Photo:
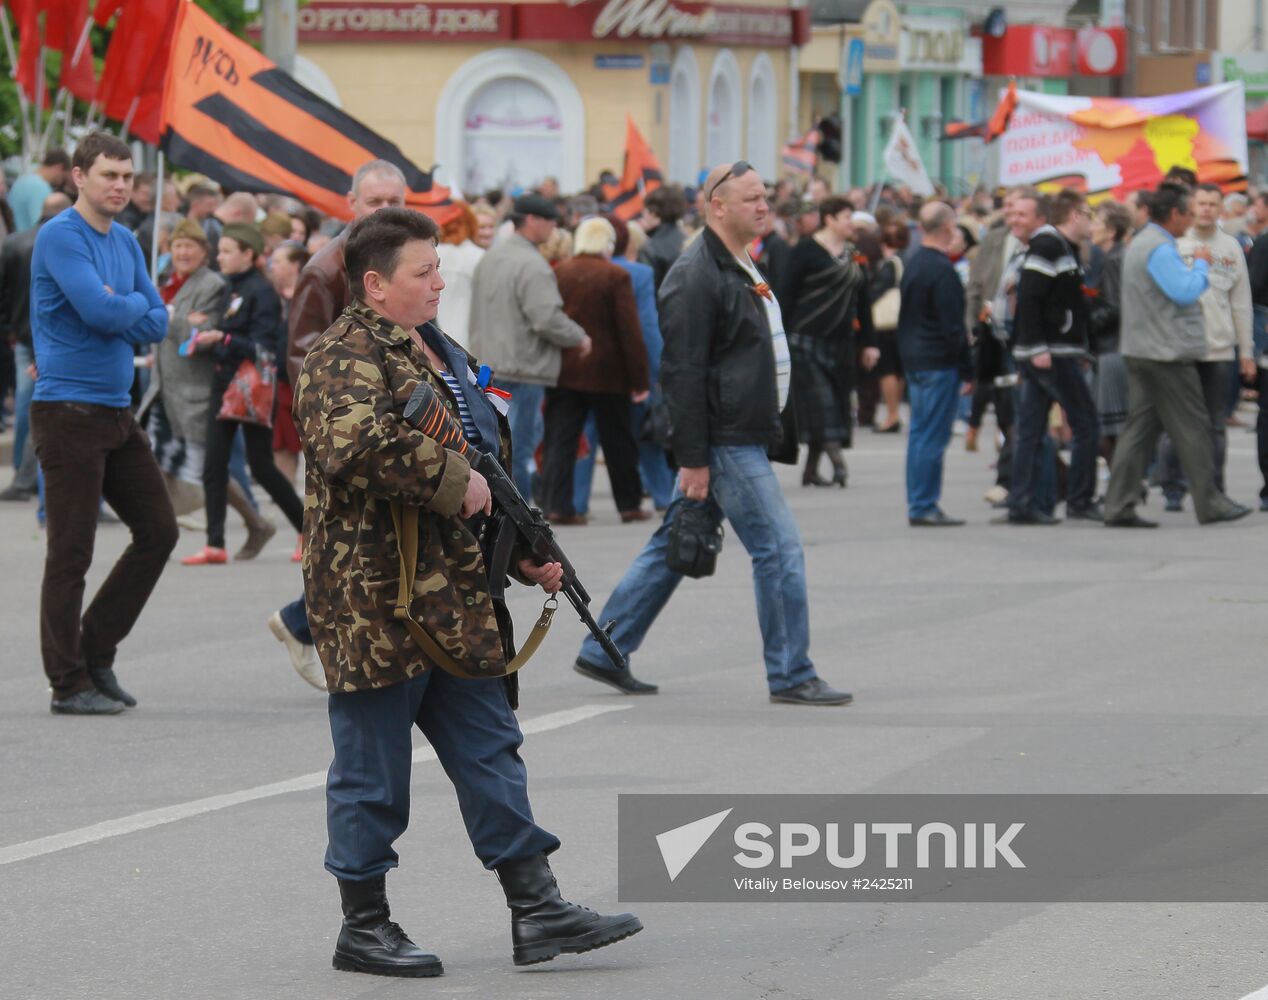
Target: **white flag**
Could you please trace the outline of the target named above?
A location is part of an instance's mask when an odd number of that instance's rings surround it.
[[[884,152],[883,162],[889,180],[905,185],[911,189],[913,193],[923,197],[931,197],[934,193],[934,187],[922,162],[913,137],[901,116],[894,123],[891,136]]]

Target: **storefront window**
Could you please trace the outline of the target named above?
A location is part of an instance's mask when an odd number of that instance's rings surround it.
[[[714,62],[710,80],[707,119],[707,159],[709,167],[739,159],[741,139],[741,112],[740,79],[738,64],[733,53],[724,49],[719,52]]]
[[[463,191],[476,192],[498,187],[508,191],[533,187],[546,176],[559,177],[563,168],[562,122],[558,106],[544,89],[531,81],[519,78],[501,78],[483,86],[469,105],[464,124]]]
[[[775,81],[773,66],[768,55],[761,53],[755,58],[750,74],[749,83],[747,146],[746,154],[749,161],[763,178],[769,181],[777,180],[776,157],[777,110]]]
[[[698,66],[691,46],[683,46],[677,51],[672,65],[670,91],[669,178],[677,183],[690,185],[695,183],[700,166],[700,80]]]

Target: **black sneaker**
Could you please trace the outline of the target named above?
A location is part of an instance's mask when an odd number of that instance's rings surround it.
[[[137,703],[136,699],[124,690],[119,684],[112,667],[103,668],[89,668],[88,672],[96,690],[108,698],[129,708],[135,707]]]
[[[659,689],[657,685],[641,681],[634,677],[629,670],[619,671],[613,668],[601,668],[578,658],[573,669],[582,675],[610,686],[627,695],[648,695],[657,693]]]
[[[125,709],[124,705],[107,697],[95,689],[80,692],[63,699],[53,698],[50,703],[50,710],[53,714],[74,715],[112,715],[122,713]]]
[[[853,700],[852,694],[834,689],[820,678],[816,677],[795,687],[770,693],[770,702],[818,706],[839,706],[851,704]]]
[[[1100,503],[1095,502],[1078,506],[1067,504],[1066,513],[1066,520],[1071,521],[1080,520],[1098,522],[1104,522],[1103,508]]]

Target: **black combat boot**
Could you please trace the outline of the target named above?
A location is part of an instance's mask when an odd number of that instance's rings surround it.
[[[385,888],[385,876],[365,881],[338,880],[344,917],[331,964],[338,970],[401,977],[435,977],[443,974],[442,962],[434,955],[425,953],[407,937],[400,926],[391,920]]]
[[[539,855],[503,864],[495,869],[504,891],[512,916],[513,959],[517,966],[549,961],[562,953],[581,953],[611,944],[629,937],[643,929],[641,921],[630,912],[609,917],[563,900],[545,855]]]

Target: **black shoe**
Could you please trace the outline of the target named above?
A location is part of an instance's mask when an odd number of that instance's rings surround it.
[[[848,484],[848,466],[843,462],[838,466],[834,466],[834,472],[832,484],[842,488],[846,488]]]
[[[628,669],[621,671],[611,668],[598,667],[578,658],[573,669],[582,675],[610,686],[625,694],[634,695],[656,694],[659,689],[657,685],[641,681],[635,678]]]
[[[1094,502],[1083,505],[1073,505],[1067,504],[1066,513],[1066,521],[1072,521],[1080,520],[1098,522],[1104,522],[1103,506],[1099,503]]]
[[[882,434],[896,434],[901,433],[902,427],[901,421],[897,421],[885,427],[879,426],[873,426],[873,433]]]
[[[1105,519],[1104,523],[1107,527],[1130,528],[1157,528],[1159,523],[1142,518],[1133,511],[1128,514]]]
[[[1182,498],[1169,496],[1165,499],[1164,511],[1174,513],[1179,512],[1183,512],[1183,505]]]
[[[1268,512],[1268,497],[1264,497],[1266,498],[1261,499],[1259,508],[1260,512]]]
[[[1248,515],[1252,510],[1248,507],[1235,503],[1223,509],[1215,518],[1201,523],[1214,523],[1236,521]]]
[[[108,698],[129,708],[135,707],[137,703],[136,699],[125,691],[119,684],[112,667],[104,668],[89,668],[88,672],[96,690]]]
[[[338,880],[344,917],[331,965],[337,970],[387,976],[419,978],[443,975],[443,965],[436,956],[423,951],[409,939],[400,926],[391,920],[385,888],[385,876],[365,881]]]
[[[851,704],[853,700],[852,694],[833,689],[820,678],[816,677],[795,687],[770,693],[770,702],[820,706],[839,706]]]
[[[932,513],[909,518],[909,525],[915,527],[937,527],[960,526],[964,525],[965,521],[950,517],[940,510],[936,510]]]
[[[93,689],[79,692],[64,699],[53,698],[50,703],[50,710],[53,714],[76,715],[114,715],[124,711],[124,705],[107,697],[97,690]]]
[[[641,921],[631,913],[608,916],[563,900],[545,855],[538,854],[529,858],[504,863],[495,869],[510,908],[514,965],[528,965],[548,961],[563,953],[582,953],[612,944],[636,934],[644,928]]]
[[[1011,509],[1007,516],[1007,523],[1015,525],[1025,525],[1048,526],[1059,524],[1060,520],[1040,510],[1030,508],[1026,509]]]
[[[26,490],[16,486],[12,485],[0,492],[0,501],[23,502],[27,502],[35,495],[35,491]]]

